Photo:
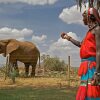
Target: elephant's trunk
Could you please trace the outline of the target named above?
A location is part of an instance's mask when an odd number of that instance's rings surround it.
[[[40,51],[39,54],[39,67],[41,67],[40,62]]]

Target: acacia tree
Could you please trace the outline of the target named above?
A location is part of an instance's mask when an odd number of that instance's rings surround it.
[[[100,0],[76,0],[77,4],[78,7],[79,5],[81,11],[82,5],[83,3],[85,5],[88,1],[88,7],[94,7],[95,6],[99,11],[100,9]]]

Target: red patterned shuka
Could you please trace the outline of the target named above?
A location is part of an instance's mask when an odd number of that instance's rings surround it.
[[[94,73],[96,69],[96,47],[95,34],[93,34],[89,31],[88,31],[85,38],[82,43],[80,50],[81,63],[78,71],[78,75],[81,76],[81,82],[76,96],[76,100],[100,100],[100,84],[96,85],[98,86],[93,86],[91,85],[91,81],[93,77]]]

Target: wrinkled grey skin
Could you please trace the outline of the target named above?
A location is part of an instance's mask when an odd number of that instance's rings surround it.
[[[0,54],[4,54],[3,55],[5,58],[9,53],[9,61],[10,65],[12,65],[18,72],[18,68],[17,61],[19,61],[23,63],[24,63],[25,67],[25,73],[27,77],[29,73],[29,66],[31,65],[32,67],[31,76],[35,76],[35,70],[38,59],[39,57],[39,66],[40,64],[40,53],[38,49],[35,45],[35,44],[32,43],[27,41],[23,42],[13,39],[9,39],[7,40],[0,40]]]

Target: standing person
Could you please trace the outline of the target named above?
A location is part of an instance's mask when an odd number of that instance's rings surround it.
[[[70,41],[77,46],[80,47],[80,51],[81,63],[78,71],[78,75],[81,76],[81,82],[76,96],[76,100],[100,100],[100,19],[98,11],[94,8],[89,8],[87,12],[86,10],[83,14],[83,21],[86,26],[87,24],[89,28],[88,32],[87,32],[85,37],[82,42],[80,42],[67,35],[66,33],[62,33],[61,36],[64,39],[68,39],[66,40]]]

